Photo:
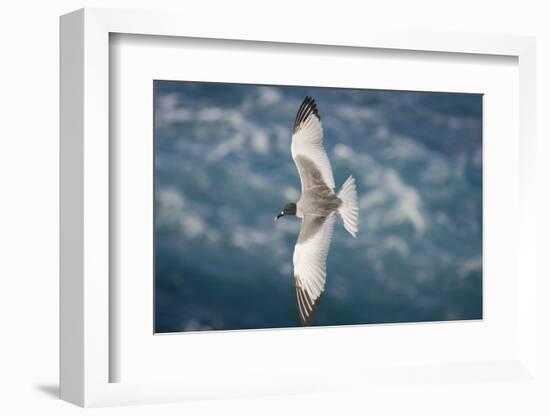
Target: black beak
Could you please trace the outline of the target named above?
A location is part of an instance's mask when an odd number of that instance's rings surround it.
[[[284,216],[285,215],[283,211],[282,211],[275,217],[275,221]]]

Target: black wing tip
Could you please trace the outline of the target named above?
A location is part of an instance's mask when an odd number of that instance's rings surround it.
[[[297,113],[294,125],[293,132],[295,133],[298,129],[301,124],[312,114],[316,116],[321,121],[321,117],[318,108],[314,99],[310,96],[306,96],[302,102]]]
[[[310,96],[306,96],[303,101],[301,105],[302,108],[302,106],[306,107],[310,107],[314,115],[315,114],[320,120],[320,113],[319,113],[317,105],[314,99]]]
[[[298,309],[298,313],[302,326],[313,326],[315,318],[318,307],[320,301],[321,295],[316,299],[312,302],[310,297],[306,290],[304,290],[297,284],[295,285]]]

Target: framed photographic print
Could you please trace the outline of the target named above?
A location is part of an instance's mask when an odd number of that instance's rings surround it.
[[[272,394],[329,391],[384,384],[440,381],[527,380],[534,374],[535,326],[532,205],[534,84],[534,42],[530,38],[471,34],[383,33],[375,31],[330,33],[314,28],[306,34],[294,27],[282,33],[275,27],[244,27],[246,37],[221,24],[210,30],[186,17],[157,13],[86,9],[61,17],[61,249],[61,397],[84,407]],[[503,226],[513,238],[502,238]]]

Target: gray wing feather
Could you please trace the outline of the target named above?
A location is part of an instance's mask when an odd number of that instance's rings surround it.
[[[326,278],[326,260],[329,250],[333,232],[335,218],[335,214],[333,213],[326,217],[308,216],[304,217],[297,243],[295,247],[293,259],[297,299],[300,317],[303,324],[307,326],[311,324],[321,296],[324,290]]]
[[[335,187],[331,165],[323,144],[323,132],[319,112],[313,99],[306,97],[299,110],[294,124],[291,148],[292,155],[297,165],[298,165],[297,156],[304,156],[313,161],[319,173],[323,183],[331,189]],[[302,183],[302,192],[305,188],[304,179],[301,175]],[[302,170],[299,174],[302,175]]]

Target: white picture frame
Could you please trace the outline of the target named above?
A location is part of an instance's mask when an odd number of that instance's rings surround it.
[[[477,382],[485,378],[471,376],[477,371],[504,375],[506,380],[523,380],[536,377],[536,344],[535,195],[534,187],[535,43],[533,38],[501,35],[363,30],[331,33],[320,27],[286,27],[283,32],[277,25],[250,23],[237,29],[223,19],[208,27],[188,16],[175,14],[95,9],[83,9],[61,17],[61,352],[61,398],[81,406],[99,406],[188,400],[196,398],[232,397],[287,393],[314,392],[408,380],[412,377],[410,369],[381,368],[369,371],[338,369],[325,370],[326,378],[313,371],[298,375],[283,371],[260,380],[240,380],[237,374],[220,374],[218,378],[194,377],[177,381],[111,382],[110,366],[117,358],[110,346],[110,312],[114,307],[109,278],[112,266],[109,256],[110,226],[110,172],[113,168],[109,152],[109,95],[109,36],[115,33],[138,35],[231,40],[253,42],[275,42],[282,44],[327,45],[334,47],[372,48],[390,50],[429,51],[443,54],[502,55],[518,58],[519,72],[519,192],[521,204],[518,217],[517,272],[519,276],[517,297],[517,355],[495,361],[456,364],[451,362],[425,366],[419,362],[413,377],[420,380],[457,380]]]

